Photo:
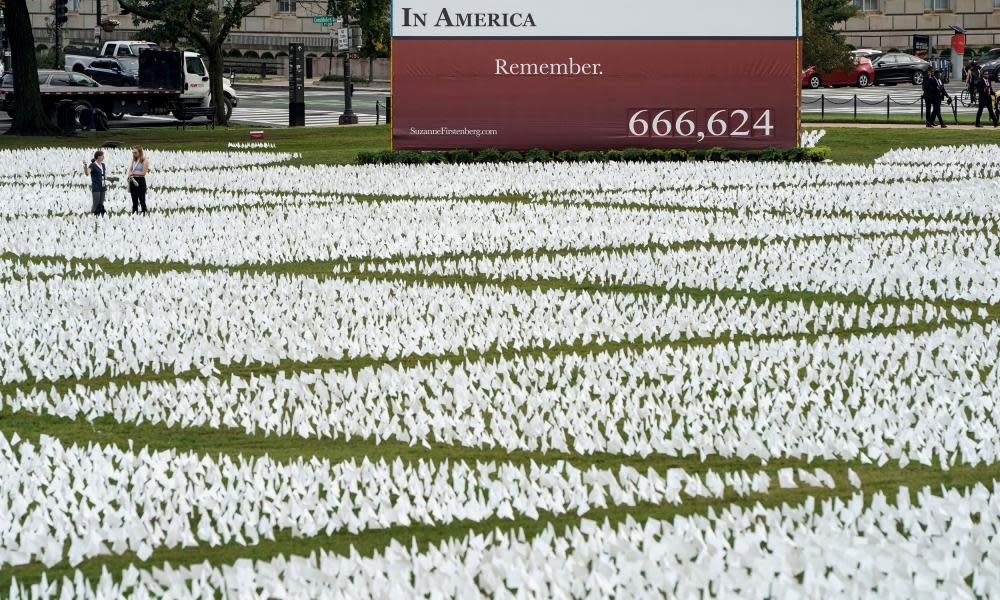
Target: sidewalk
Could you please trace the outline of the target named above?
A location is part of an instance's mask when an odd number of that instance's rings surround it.
[[[289,82],[286,77],[273,77],[269,76],[266,80],[240,80],[234,81],[234,85],[238,87],[288,88]],[[388,92],[391,84],[387,81],[376,81],[370,84],[364,83],[355,83],[355,89],[358,91],[367,91]],[[318,78],[304,80],[307,87],[328,88],[343,88],[343,81],[335,81],[325,82]]]

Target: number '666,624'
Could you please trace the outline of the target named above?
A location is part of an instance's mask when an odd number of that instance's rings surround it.
[[[634,137],[696,137],[700,140],[710,137],[766,137],[773,136],[774,128],[770,109],[729,109],[711,110],[700,113],[694,109],[634,109],[631,113],[628,125],[629,134]]]

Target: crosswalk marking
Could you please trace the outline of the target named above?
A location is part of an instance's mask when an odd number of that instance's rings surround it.
[[[241,108],[237,107],[233,113],[231,121],[282,127],[288,126],[288,112],[286,108]],[[321,112],[306,112],[306,127],[334,126],[339,124],[340,111]],[[375,114],[358,113],[359,124],[375,124],[377,119]]]

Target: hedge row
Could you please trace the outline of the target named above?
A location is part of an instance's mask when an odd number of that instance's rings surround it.
[[[359,152],[356,163],[363,165],[374,164],[433,164],[575,162],[673,162],[706,161],[725,162],[736,161],[759,162],[822,162],[828,158],[829,148],[818,148],[770,149],[758,151],[741,151],[714,148],[705,150],[682,150],[634,149],[603,151],[563,151],[555,153],[540,149],[533,149],[525,152],[490,149],[477,152],[466,150],[437,151],[431,152],[397,151]]]

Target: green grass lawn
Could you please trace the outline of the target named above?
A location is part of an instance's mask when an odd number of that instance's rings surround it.
[[[249,132],[256,130],[265,132],[265,142],[275,143],[279,151],[300,153],[302,157],[296,164],[345,164],[354,162],[358,152],[365,150],[380,150],[389,148],[389,126],[332,127],[328,128],[273,128],[267,129],[238,126],[210,129],[200,126],[189,126],[186,130],[169,127],[116,129],[105,132],[80,132],[72,136],[44,137],[17,137],[0,134],[0,148],[19,148],[64,146],[90,149],[112,141],[127,146],[140,145],[147,149],[169,151],[226,151],[229,142],[249,142]]]
[[[151,150],[196,150],[225,151],[228,142],[249,142],[249,132],[254,128],[235,126],[227,128],[208,129],[196,126],[183,131],[171,127],[125,129],[106,132],[83,132],[72,136],[28,138],[0,136],[0,148],[17,148],[47,146],[66,146],[90,149],[108,142],[118,142],[124,145],[140,145]],[[992,143],[1000,142],[1000,131],[989,128],[978,130],[958,129],[930,130],[923,127],[886,129],[860,127],[829,127],[821,145],[831,148],[831,160],[841,163],[868,163],[887,151],[895,148],[906,147]],[[265,129],[265,141],[276,144],[278,150],[299,153],[303,157],[292,164],[349,164],[354,162],[358,152],[389,149],[389,127],[379,126],[279,129]],[[821,126],[807,119],[806,123]]]

